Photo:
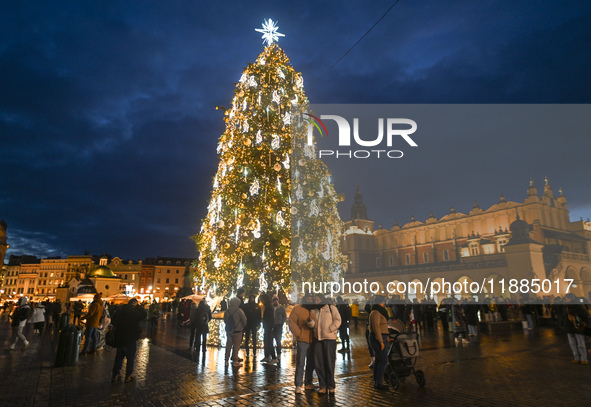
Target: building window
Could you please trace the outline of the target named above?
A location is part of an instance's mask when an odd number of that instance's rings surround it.
[[[449,254],[449,250],[448,249],[444,249],[443,252],[443,259],[446,261],[450,260]]]
[[[178,284],[178,278],[175,279],[175,284]]]
[[[177,268],[176,273],[179,274],[179,270]]]
[[[408,254],[405,254],[405,261],[408,266],[409,264],[410,266],[411,262],[410,254],[406,253]]]
[[[167,278],[166,281],[167,285],[169,282],[169,278]]]
[[[389,256],[389,266],[393,266],[394,265],[394,261],[393,256]]]
[[[161,282],[161,278],[157,278],[157,283],[160,284]]]
[[[425,263],[429,263],[429,253],[425,252],[424,254],[423,252],[424,262]]]
[[[168,268],[167,273],[170,273],[170,270]]]
[[[132,276],[131,280],[135,280],[135,274],[132,274],[131,278]]]
[[[505,247],[503,247],[507,244],[507,240],[504,238],[499,240],[498,241],[498,252],[501,253],[505,252]]]
[[[471,243],[470,246],[470,254],[471,256],[475,256],[479,255],[479,250],[478,243]]]

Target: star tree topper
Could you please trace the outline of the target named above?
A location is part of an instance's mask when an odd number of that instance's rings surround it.
[[[279,37],[284,37],[285,35],[277,32],[278,28],[275,22],[269,19],[261,25],[264,27],[261,29],[256,29],[254,30],[263,33],[262,37],[264,41],[263,42],[267,45],[271,45],[272,43],[277,41]]]

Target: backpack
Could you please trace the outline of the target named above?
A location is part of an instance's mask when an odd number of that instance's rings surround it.
[[[28,316],[30,309],[30,307],[26,306],[22,306],[24,307],[20,307],[17,311],[16,318],[18,322],[21,322],[27,320],[29,316]]]
[[[114,348],[115,346],[116,348],[115,333],[115,327],[112,325],[111,325],[105,336],[105,341],[106,345],[107,345]]]
[[[234,312],[231,314],[225,314],[224,319],[226,326],[225,330],[228,332],[232,332],[235,330],[236,326],[236,322],[233,316],[236,311],[235,309]]]
[[[208,314],[205,309],[203,310],[201,310],[198,316],[198,324],[202,325],[206,325],[208,322]]]

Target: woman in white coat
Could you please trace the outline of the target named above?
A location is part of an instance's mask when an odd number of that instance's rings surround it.
[[[34,324],[34,333],[42,334],[45,322],[45,308],[42,302],[36,302],[32,308],[33,313],[31,317],[29,318],[28,323]]]
[[[330,305],[327,299],[321,294],[315,294],[315,301],[317,308],[310,311],[310,316],[308,322],[309,327],[313,329],[315,341],[314,347],[315,363],[315,367],[319,381],[319,394],[335,393],[335,382],[334,375],[336,356],[336,342],[338,329],[341,324],[341,318],[336,306]]]

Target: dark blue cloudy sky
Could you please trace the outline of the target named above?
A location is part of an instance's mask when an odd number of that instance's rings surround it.
[[[318,78],[380,18],[394,1],[224,2],[171,1],[64,2],[43,0],[0,3],[0,217],[8,221],[9,254],[66,255],[88,251],[135,259],[154,256],[195,257],[196,250],[189,236],[197,232],[205,212],[217,160],[215,145],[224,128],[221,113],[213,107],[230,104],[234,87],[248,61],[252,62],[263,49],[260,34],[254,31],[267,17],[278,21],[279,31],[287,35],[279,41],[295,68],[304,74],[307,97],[313,103],[591,103],[591,3],[587,1],[400,1],[366,38],[326,75]],[[470,163],[451,174],[440,171],[437,159],[414,178],[402,169],[393,170],[387,180],[411,178],[412,182],[397,184],[398,192],[406,197],[386,206],[378,202],[381,185],[371,178],[360,180],[371,217],[389,227],[395,218],[402,224],[412,213],[423,221],[432,210],[437,218],[447,214],[451,201],[459,211],[468,212],[477,199],[483,208],[496,203],[501,192],[510,200],[522,201],[531,176],[541,189],[546,174],[557,191],[559,184],[566,192],[572,217],[591,216],[588,159],[580,152],[591,151],[588,138],[558,134],[554,137],[521,139],[519,155],[500,145],[471,155],[470,144],[441,143],[440,153],[447,161]],[[337,190],[347,195],[341,212],[347,217],[355,184],[334,174]],[[516,172],[510,161],[527,160]]]

